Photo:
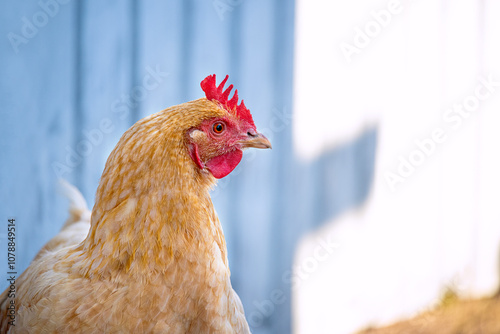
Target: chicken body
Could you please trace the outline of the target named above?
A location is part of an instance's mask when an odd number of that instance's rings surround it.
[[[170,108],[139,121],[124,134],[108,159],[96,195],[96,202],[88,225],[86,208],[73,208],[71,217],[59,235],[49,242],[17,281],[15,326],[10,326],[7,310],[9,300],[6,290],[0,297],[2,317],[0,332],[55,333],[250,333],[241,302],[232,288],[223,232],[208,192],[216,181],[212,170],[232,170],[235,153],[221,144],[209,144],[212,134],[203,135],[203,122],[222,119],[230,130],[232,122],[238,121],[238,116],[216,101],[203,98]],[[255,144],[255,132],[238,127],[250,137],[248,147],[261,147],[268,140],[261,136],[259,144]],[[222,161],[222,168],[214,163]]]

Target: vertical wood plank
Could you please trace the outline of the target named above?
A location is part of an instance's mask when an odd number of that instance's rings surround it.
[[[67,207],[67,201],[57,193],[57,175],[52,165],[58,161],[64,161],[66,155],[65,144],[72,141],[74,82],[74,48],[75,42],[74,27],[75,13],[73,4],[42,6],[36,1],[5,3],[0,4],[0,64],[0,114],[0,148],[1,152],[0,175],[0,219],[3,223],[9,216],[17,219],[17,269],[19,273],[27,267],[33,257],[43,245],[63,223],[68,214]],[[0,231],[2,250],[6,247],[5,231]],[[2,258],[0,262],[0,268],[6,268],[6,259]],[[20,43],[9,41],[9,34],[15,34],[14,41],[24,41]]]
[[[134,4],[132,0],[122,1],[92,1],[81,2],[81,62],[80,67],[81,93],[81,100],[77,111],[81,118],[73,148],[79,155],[81,161],[75,170],[78,174],[78,186],[91,206],[93,205],[95,193],[107,157],[125,130],[133,123],[132,118],[138,105],[138,101],[141,91],[133,89],[134,69],[135,50],[133,29],[136,12],[132,11]]]

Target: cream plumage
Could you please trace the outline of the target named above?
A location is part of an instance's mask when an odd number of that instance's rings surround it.
[[[231,286],[224,236],[209,195],[216,178],[225,177],[240,163],[242,150],[247,147],[270,148],[269,140],[257,132],[250,114],[243,104],[237,105],[238,98],[227,99],[232,86],[222,92],[226,80],[217,88],[214,75],[207,78],[201,83],[207,97],[169,108],[139,121],[124,134],[108,159],[96,195],[96,201],[88,224],[89,213],[77,190],[70,191],[74,200],[70,218],[60,233],[43,248],[29,267],[18,279],[16,300],[17,310],[16,327],[9,326],[5,317],[8,299],[5,291],[0,298],[2,315],[1,332],[62,333],[102,333],[113,332],[136,333],[249,333],[241,302]]]

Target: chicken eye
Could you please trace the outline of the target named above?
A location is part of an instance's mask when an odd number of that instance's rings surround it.
[[[220,134],[224,131],[225,127],[224,123],[220,122],[218,122],[213,124],[213,128],[212,128],[214,133],[219,134]]]

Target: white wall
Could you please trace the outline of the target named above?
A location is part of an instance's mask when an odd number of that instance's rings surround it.
[[[378,129],[377,157],[372,194],[363,207],[332,221],[302,240],[296,254],[295,268],[308,274],[293,287],[294,332],[299,333],[349,333],[370,325],[383,324],[411,316],[436,304],[446,288],[452,288],[465,297],[477,297],[492,294],[498,286],[500,239],[500,162],[498,146],[500,139],[500,25],[498,18],[500,3],[492,0],[476,1],[365,1],[342,2],[297,0],[295,87],[294,91],[296,120],[294,130],[295,148],[305,160],[315,157],[327,148],[355,138],[367,127],[375,124]],[[316,252],[319,239],[331,238],[339,244],[335,252],[325,257]],[[454,105],[466,103],[472,111],[461,116],[453,111]],[[355,42],[368,44],[349,56],[340,49],[348,50]],[[373,29],[369,43],[357,34],[358,29]],[[415,162],[413,167],[401,167],[401,158]],[[373,12],[383,16],[385,25],[377,24]],[[423,154],[416,141],[427,145],[428,155]],[[497,85],[485,85],[489,78]],[[388,175],[399,182],[388,182]],[[390,21],[386,16],[392,10]]]

